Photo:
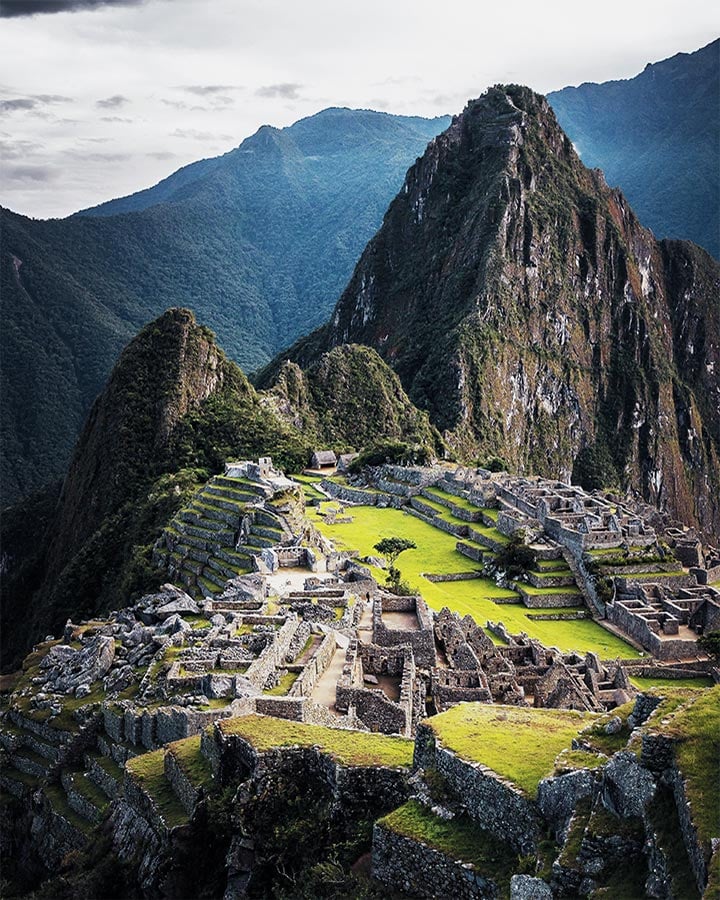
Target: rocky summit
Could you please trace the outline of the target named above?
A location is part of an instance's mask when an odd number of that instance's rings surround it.
[[[452,122],[410,170],[381,227],[364,252],[328,323],[285,354],[305,367],[322,351],[350,342],[371,346],[393,367],[413,402],[425,410],[457,453],[468,458],[498,456],[512,468],[567,479],[572,475],[590,486],[620,485],[712,534],[720,531],[720,381],[720,308],[717,303],[720,267],[706,252],[688,242],[657,240],[639,223],[621,192],[608,187],[601,172],[583,166],[545,99],[524,87],[493,87]]]

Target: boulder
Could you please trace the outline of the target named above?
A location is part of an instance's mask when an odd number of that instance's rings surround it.
[[[655,793],[655,782],[651,773],[640,765],[635,755],[627,750],[614,755],[603,771],[602,800],[607,809],[622,818],[641,817]]]
[[[156,616],[162,621],[176,614],[181,616],[188,615],[196,615],[200,613],[200,609],[195,601],[186,594],[184,597],[173,600],[161,606],[156,609]]]
[[[511,900],[552,900],[553,896],[552,892],[548,884],[541,879],[529,875],[521,874],[517,874],[512,876],[510,884],[510,896]]]
[[[131,665],[124,665],[111,671],[104,680],[103,684],[104,688],[107,693],[118,693],[126,689],[133,683],[134,677],[133,669]]]
[[[619,716],[613,716],[607,723],[604,728],[605,733],[609,735],[613,735],[619,733],[622,729],[623,723]]]
[[[191,625],[181,617],[178,613],[170,615],[157,630],[159,634],[173,635],[179,633],[183,633],[191,631]]]

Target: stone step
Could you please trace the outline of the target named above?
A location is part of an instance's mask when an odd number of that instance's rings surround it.
[[[222,559],[211,557],[208,562],[208,567],[219,574],[225,577],[225,580],[229,580],[236,577],[241,574],[245,574],[247,567],[238,571],[236,569],[241,567],[234,567]],[[205,570],[204,574],[207,574]]]
[[[237,508],[229,509],[219,506],[215,501],[216,497],[208,496],[201,499],[194,500],[189,508],[189,511],[198,513],[205,521],[214,523],[218,528],[225,528],[229,527],[234,530],[238,529],[241,516]]]
[[[249,554],[227,548],[221,548],[215,553],[215,558],[223,560],[233,565],[249,570],[252,568],[252,560]]]
[[[246,479],[236,478],[221,475],[217,475],[208,483],[214,486],[219,486],[250,494],[254,497],[264,499],[268,494],[267,489],[261,485],[257,484]]]
[[[190,536],[204,540],[206,549],[216,545],[232,546],[234,543],[234,533],[228,529],[216,531],[199,526],[186,523],[178,523],[183,525],[181,531],[185,537]]]
[[[96,784],[106,795],[110,799],[117,797],[121,790],[123,774],[123,770],[110,756],[103,756],[96,752],[85,752],[84,759],[88,778]]]
[[[224,588],[228,578],[224,575],[208,566],[203,571],[202,579],[210,582],[220,589]],[[200,579],[198,579],[198,583],[200,583]]]
[[[0,787],[17,798],[22,798],[36,790],[39,785],[40,781],[38,777],[26,773],[5,764],[0,771]]]
[[[206,563],[210,556],[210,552],[206,550],[202,550],[194,547],[187,547],[186,551],[183,555],[188,558],[202,563]]]
[[[261,549],[266,548],[270,548],[276,546],[278,542],[276,540],[268,538],[256,533],[253,526],[250,535],[241,546],[248,547],[252,547]]]
[[[212,769],[201,748],[201,735],[197,735],[167,745],[164,761],[164,773],[188,816],[193,816],[198,803],[214,786],[214,779]]]
[[[257,502],[259,499],[256,495],[246,492],[235,490],[224,486],[216,485],[209,485],[203,492],[202,497],[206,497],[217,506],[230,511],[242,515],[245,508],[250,504]]]
[[[192,504],[191,506],[180,511],[178,514],[177,520],[190,525],[202,527],[212,531],[217,531],[223,529],[227,524],[223,521],[219,521],[211,516],[206,515],[206,512]]]
[[[128,765],[127,772],[133,790],[139,792],[138,799],[152,811],[152,817],[159,825],[169,829],[187,824],[189,818],[188,813],[167,776],[165,770],[166,749],[162,748],[134,758]],[[143,812],[144,818],[148,816]]]
[[[83,772],[78,770],[64,769],[61,773],[61,783],[65,791],[69,806],[79,815],[95,825],[101,821],[108,806],[109,800],[104,791]]]
[[[222,592],[225,582],[221,585],[217,584],[214,580],[201,575],[198,579],[197,586],[204,597],[212,599]]]
[[[182,569],[191,572],[196,576],[202,573],[205,563],[189,556],[183,559]]]
[[[208,542],[205,538],[200,538],[185,532],[181,533],[169,528],[165,530],[168,534],[168,538],[172,543],[173,552],[176,552],[177,548],[183,548],[194,547],[202,551],[208,551]]]
[[[69,844],[74,843],[79,849],[87,843],[87,839],[93,832],[95,824],[76,812],[74,808],[70,805],[66,794],[62,786],[58,784],[44,786],[43,791],[54,814],[64,819],[72,830],[71,834],[67,836]]]
[[[9,757],[12,766],[20,772],[40,778],[46,777],[50,768],[50,764],[48,760],[35,751],[26,747],[22,747],[12,752]]]
[[[254,524],[251,528],[251,534],[265,537],[273,541],[273,545],[280,544],[283,540],[288,538],[285,532],[278,528],[265,525]]]

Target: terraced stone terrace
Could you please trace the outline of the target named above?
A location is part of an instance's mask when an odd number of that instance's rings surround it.
[[[483,764],[510,781],[530,797],[536,797],[539,781],[554,772],[556,758],[561,751],[569,749],[574,738],[597,718],[592,714],[567,710],[533,709],[477,704],[459,704],[450,710],[425,720],[423,727],[430,729],[443,748],[450,750],[462,759]]]
[[[254,570],[253,557],[270,548],[292,544],[293,536],[283,509],[273,505],[273,490],[269,485],[245,478],[225,474],[213,477],[196,492],[190,504],[179,512],[164,531],[154,550],[154,563],[168,570],[168,576],[179,582],[195,597],[204,596],[211,597],[221,592],[225,581]]]

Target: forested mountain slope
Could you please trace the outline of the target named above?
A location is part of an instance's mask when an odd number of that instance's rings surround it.
[[[469,104],[410,171],[380,230],[366,248],[328,323],[283,354],[260,377],[259,384],[270,384],[286,357],[306,367],[331,347],[351,342],[371,346],[395,369],[411,399],[423,409],[463,459],[497,454],[514,470],[623,486],[709,531],[720,533],[720,307],[717,301],[720,267],[705,250],[687,242],[657,241],[640,224],[623,195],[606,184],[601,172],[583,166],[546,100],[524,87],[499,85]]]
[[[550,93],[548,97],[560,124],[573,141],[584,163],[603,170],[609,184],[621,187],[641,221],[659,237],[689,239],[704,247],[716,258],[720,258],[720,39],[693,53],[680,53],[666,60],[649,65],[635,78],[595,84],[587,83]]]
[[[36,221],[3,210],[1,277],[3,327],[0,345],[3,402],[1,478],[3,504],[30,493],[36,486],[61,475],[88,410],[124,344],[146,323],[169,307],[188,306],[215,331],[229,356],[250,370],[327,317],[366,242],[376,230],[409,165],[449,120],[395,116],[363,110],[328,109],[282,130],[265,126],[225,156],[186,167],[151,189],[63,220]]]

